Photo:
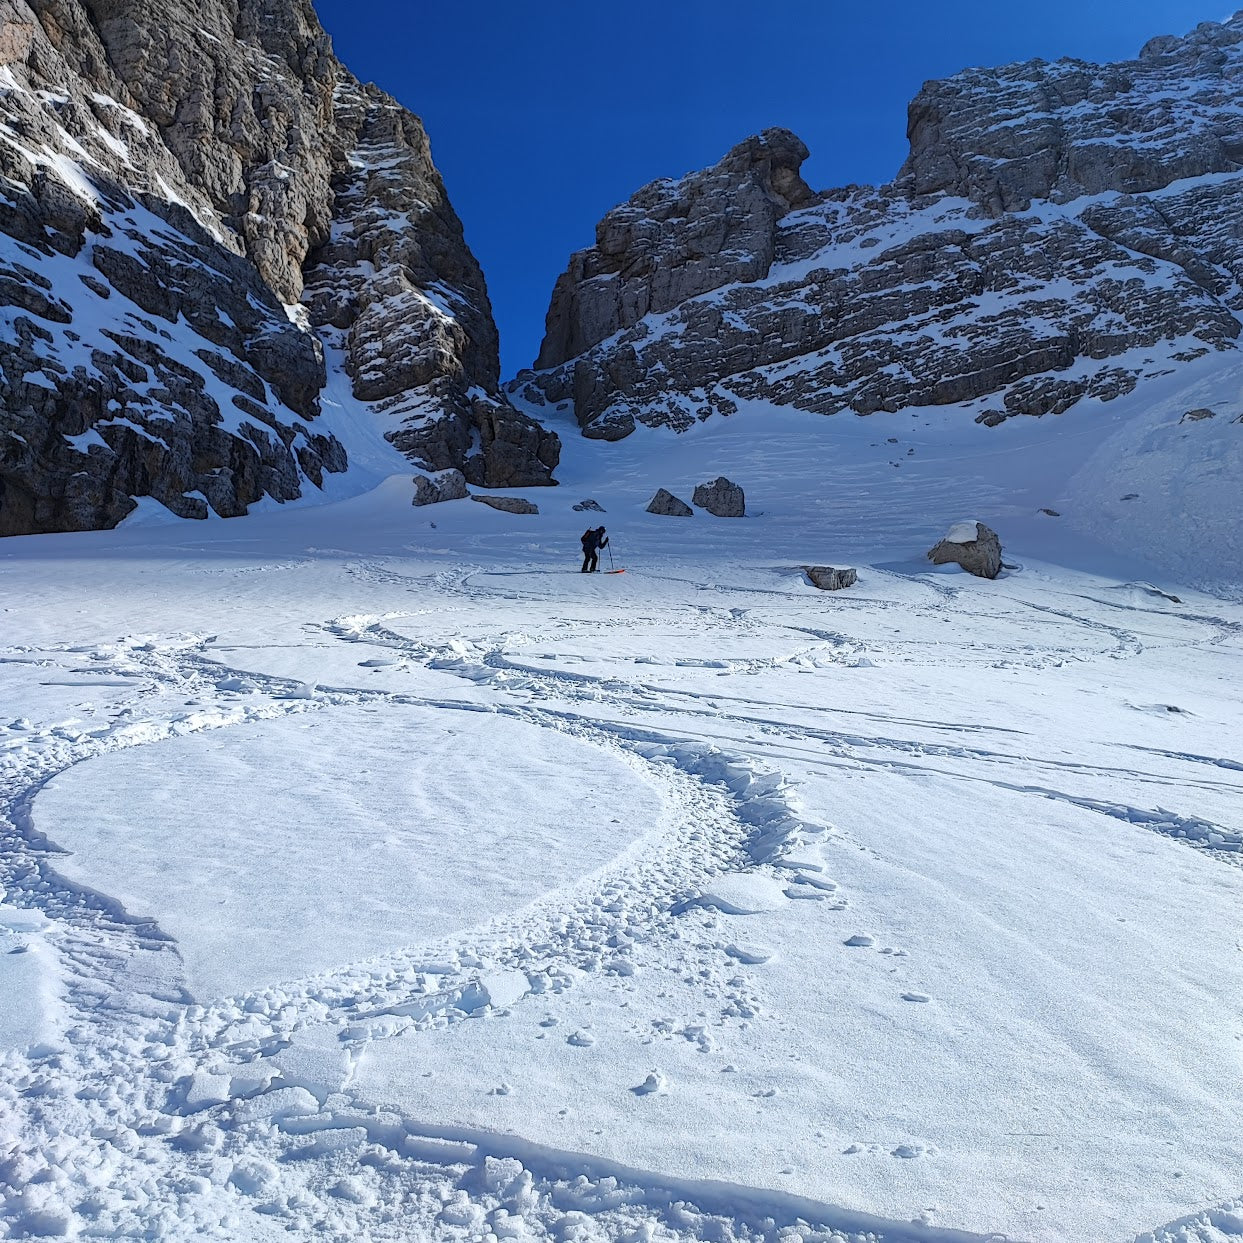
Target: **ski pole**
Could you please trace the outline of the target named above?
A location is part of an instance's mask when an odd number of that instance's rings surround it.
[[[611,539],[608,545],[607,545],[609,553],[610,559],[610,570],[614,569],[614,564],[612,551],[611,544]]]

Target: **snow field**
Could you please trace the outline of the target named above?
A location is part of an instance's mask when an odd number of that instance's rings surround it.
[[[466,502],[413,511],[406,477],[344,502],[198,526],[129,524],[115,533],[9,541],[1,549],[0,944],[0,982],[21,1008],[5,1017],[0,1103],[0,1233],[135,1239],[424,1238],[958,1240],[1004,1237],[1041,1243],[1229,1243],[1240,1236],[1238,903],[1243,882],[1243,725],[1235,691],[1243,627],[1239,605],[1194,590],[1133,543],[1120,554],[1042,514],[1101,429],[1067,422],[1065,442],[1030,424],[980,458],[931,427],[899,470],[878,422],[821,423],[827,475],[789,411],[659,442],[571,449],[563,488],[538,492],[539,517],[512,517]],[[747,485],[752,517],[739,522],[644,516],[656,475],[676,491],[720,471]],[[925,565],[919,554],[964,517],[994,525],[1012,568],[993,584]],[[577,574],[581,497],[600,499],[624,577]],[[806,583],[803,563],[857,564],[858,586],[829,596]]]

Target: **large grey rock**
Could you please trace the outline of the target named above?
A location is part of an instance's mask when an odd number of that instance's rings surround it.
[[[971,574],[988,579],[995,579],[1002,568],[1000,540],[997,533],[983,523],[973,522],[956,523],[943,539],[936,544],[927,554],[928,559],[936,564],[956,563]]]
[[[839,569],[826,566],[805,566],[805,571],[811,583],[820,590],[833,591],[840,590],[854,585],[857,581],[857,571],[852,568]]]
[[[797,178],[803,147],[792,135],[770,131],[737,147],[712,169],[647,186],[600,221],[595,247],[574,255],[552,294],[546,338],[534,371],[521,372],[510,387],[529,407],[570,405],[585,436],[616,440],[641,424],[682,430],[754,398],[824,414],[889,412],[930,405],[958,405],[985,430],[1011,418],[1055,416],[1086,399],[1113,400],[1147,378],[1214,350],[1232,350],[1243,326],[1243,133],[1238,126],[1237,83],[1243,73],[1242,13],[1222,24],[1204,23],[1184,39],[1153,40],[1136,61],[1103,67],[1062,60],[969,71],[926,86],[910,108],[911,155],[893,183],[879,187],[780,192],[772,177]],[[775,153],[767,166],[752,162],[768,148]]]
[[[693,505],[719,517],[745,517],[745,494],[741,487],[722,476],[708,483],[698,485],[693,494]]]
[[[455,469],[450,468],[432,475],[417,475],[413,477],[414,489],[413,505],[422,506],[465,498],[469,495],[465,478],[461,472]]]
[[[524,498],[486,495],[476,493],[471,495],[472,500],[485,504],[495,509],[513,514],[530,515],[539,513],[538,505]]]
[[[607,411],[582,428],[585,438],[615,442],[625,438],[636,430],[636,423],[634,415],[627,411]]]
[[[343,359],[359,397],[392,419],[391,439],[427,468],[457,467],[494,486],[551,482],[559,440],[513,408],[499,388],[495,329],[482,276],[464,241],[418,120],[373,87],[363,87],[339,64],[307,0],[166,0],[0,0],[0,125],[0,213],[0,535],[112,526],[148,495],[183,517],[238,516],[262,496],[291,500],[347,465],[343,446],[316,425],[325,378],[325,342]]]
[[[693,516],[693,508],[663,488],[659,488],[646,508],[646,512],[661,516],[676,516],[680,517]]]

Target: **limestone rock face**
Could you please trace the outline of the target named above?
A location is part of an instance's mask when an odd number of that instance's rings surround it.
[[[997,533],[981,522],[957,523],[926,555],[935,564],[958,563],[967,573],[994,580],[1002,569],[1000,540]]]
[[[552,367],[578,355],[620,329],[629,328],[648,313],[661,313],[693,297],[737,281],[752,281],[764,276],[773,260],[776,222],[789,211],[815,199],[798,172],[809,151],[790,131],[773,128],[736,145],[715,167],[674,181],[655,181],[637,192],[628,203],[612,210],[596,227],[596,248],[576,253],[554,291],[537,368]]]
[[[661,516],[671,516],[686,517],[693,516],[693,508],[663,488],[659,488],[646,508],[646,512]]]
[[[471,483],[492,488],[549,485],[561,451],[558,437],[516,410],[500,391],[498,338],[482,271],[468,247],[431,156],[428,138],[419,120],[373,86],[363,86],[338,67],[332,134],[333,227],[328,237],[306,259],[304,301],[332,356],[342,358],[356,397],[373,405],[395,424],[389,438],[410,458],[433,470],[460,468]]]
[[[1134,61],[1102,66],[1076,60],[1034,61],[995,69],[967,70],[946,81],[927,83],[910,106],[908,124],[911,153],[902,171],[916,194],[948,192],[981,204],[992,214],[1025,209],[1036,199],[1064,203],[1083,196],[1113,192],[1140,194],[1159,190],[1177,181],[1238,170],[1243,151],[1243,133],[1234,114],[1239,99],[1235,80],[1243,38],[1243,18],[1238,16],[1223,24],[1204,22],[1184,38],[1164,36],[1150,40]]]
[[[613,440],[643,425],[682,429],[755,399],[829,415],[955,404],[986,430],[1010,418],[1060,414],[1081,401],[1111,401],[1144,379],[1210,351],[1233,349],[1243,326],[1243,130],[1238,123],[1238,82],[1243,73],[1242,13],[1224,24],[1205,23],[1185,38],[1154,39],[1135,61],[1102,67],[1061,60],[970,71],[926,85],[910,109],[910,156],[894,181],[881,187],[848,187],[811,195],[798,176],[804,146],[786,131],[769,131],[740,145],[710,170],[646,187],[600,221],[595,248],[574,255],[554,290],[540,359],[510,385],[529,407],[569,405],[587,436]]]
[[[0,0],[0,535],[113,526],[148,496],[183,517],[236,516],[263,496],[290,501],[347,466],[345,450],[320,417],[326,358],[350,373],[357,397],[392,415],[392,440],[426,466],[468,468],[480,481],[548,483],[560,449],[556,437],[513,409],[498,387],[496,336],[483,280],[435,170],[420,122],[374,88],[363,88],[340,66],[307,0]]]
[[[693,494],[693,504],[718,517],[745,517],[745,494],[741,487],[722,476],[708,483],[698,485]]]
[[[222,224],[207,195],[191,183],[154,122],[142,117],[104,42],[115,14],[77,4],[0,0],[0,359],[0,535],[114,525],[135,508],[135,496],[151,496],[182,517],[235,516],[264,494],[285,501],[345,465],[344,449],[332,435],[314,429],[325,369],[318,340],[291,322],[278,296]]]

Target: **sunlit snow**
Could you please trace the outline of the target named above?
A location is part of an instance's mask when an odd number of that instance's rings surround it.
[[[1236,370],[1217,358],[1112,403],[986,430],[958,410],[825,418],[755,406],[677,436],[643,431],[614,446],[566,436],[561,488],[530,490],[538,516],[507,515],[467,500],[418,509],[374,425],[350,429],[357,465],[327,505],[267,506],[243,521],[159,522],[149,506],[115,532],[11,539],[0,545],[3,787],[0,1148],[21,1170],[0,1218],[12,1238],[56,1233],[122,1239],[425,1238],[963,1240],[1222,1242],[1239,1236],[1243,833]],[[967,514],[1000,532],[1006,569],[994,583],[929,565],[922,554]],[[749,517],[671,519],[643,512],[657,485],[683,496],[720,473],[745,486]],[[579,533],[605,523],[616,575],[579,573]],[[855,587],[820,593],[803,574],[808,564],[857,568]],[[358,412],[336,372],[323,419],[341,435]],[[1219,417],[1179,422],[1195,406]]]

